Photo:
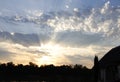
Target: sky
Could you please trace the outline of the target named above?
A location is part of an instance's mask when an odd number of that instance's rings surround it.
[[[69,64],[67,65],[77,64],[81,64],[88,67],[90,69],[93,65],[94,56],[96,55],[101,59],[110,49],[114,47],[119,46],[120,38],[120,0],[18,0],[0,0],[0,63],[4,63],[12,61],[16,64],[27,64],[30,62],[36,63],[38,65],[51,64],[58,65]]]

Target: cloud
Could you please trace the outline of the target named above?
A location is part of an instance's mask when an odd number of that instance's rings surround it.
[[[83,46],[96,45],[101,43],[104,38],[103,36],[102,38],[102,34],[96,34],[98,33],[94,34],[87,34],[83,33],[80,31],[63,31],[65,32],[61,32],[57,33],[57,35],[55,39],[56,41],[56,43],[62,43],[63,45],[75,47],[76,45],[78,47]]]
[[[26,34],[14,33],[4,32],[0,32],[0,40],[1,42],[5,41],[8,42],[6,41],[11,42],[15,44],[20,44],[25,46],[38,45],[40,44],[40,41],[38,36],[34,34]]]
[[[85,65],[90,68],[91,68],[91,67],[93,64],[93,57],[91,56],[85,57],[80,55],[76,55],[72,56],[67,55],[66,58],[68,58],[69,61],[71,61],[71,64],[78,64]],[[88,64],[88,62],[89,62],[89,63]],[[70,63],[69,62],[69,64],[70,64]]]
[[[51,28],[48,30],[57,32],[67,30],[69,30],[69,29],[74,31],[75,30],[81,30],[87,32],[100,32],[104,33],[108,31],[112,28],[116,28],[119,26],[116,27],[117,21],[119,18],[119,9],[115,9],[110,6],[109,2],[107,2],[102,8],[98,8],[88,9],[81,10],[76,13],[77,12],[72,13],[68,11],[59,11],[55,12],[55,11],[48,12],[44,12],[40,10],[25,10],[27,11],[23,12],[25,14],[23,15],[18,13],[17,15],[14,14],[12,14],[16,16],[9,17],[9,15],[5,16],[2,16],[2,20],[3,19],[9,22],[12,22],[19,25],[17,27],[19,28],[20,23],[27,23],[27,24],[27,25],[24,24],[24,29],[30,27],[28,28],[32,28],[34,27],[32,27],[28,25],[30,23],[36,23],[32,25],[35,27],[39,27],[40,29],[40,30],[44,28]],[[76,10],[80,9],[76,7],[74,8],[75,10],[78,9]],[[39,30],[35,28],[33,29],[35,30]],[[7,26],[6,27],[7,29]],[[104,28],[105,27],[107,28]]]
[[[92,63],[92,57],[93,59],[95,54],[99,56],[100,57],[102,57],[102,54],[109,50],[111,48],[109,47],[92,46],[80,47],[69,47],[61,46],[54,44],[47,44],[40,46],[31,46],[27,47],[20,45],[22,44],[17,44],[6,42],[0,42],[0,46],[2,46],[1,50],[0,48],[0,53],[4,53],[2,54],[0,54],[1,60],[0,62],[5,62],[12,61],[16,64],[20,63],[25,64],[29,64],[27,63],[31,61],[39,65],[44,64],[53,64],[57,65],[70,64],[77,64],[75,63],[86,65],[90,68],[93,64]],[[62,61],[65,60],[67,61]],[[88,63],[89,62],[91,63]]]
[[[3,48],[0,49],[1,54],[6,54],[6,56],[1,55],[3,61],[8,61],[5,57],[8,56],[9,61],[15,61],[17,63],[27,63],[30,61],[36,62],[37,64],[46,63],[48,64],[53,63],[58,65],[61,64],[69,64],[73,63],[74,64],[79,62],[85,64],[89,66],[92,64],[92,59],[96,53],[100,58],[110,49],[118,45],[119,45],[120,38],[119,40],[120,26],[120,8],[115,6],[113,8],[112,5],[111,0],[100,7],[89,8],[85,6],[82,6],[86,8],[82,8],[78,6],[80,5],[74,5],[76,4],[80,4],[77,2],[83,3],[87,1],[79,1],[77,0],[75,3],[73,0],[69,0],[70,1],[66,2],[67,0],[63,0],[65,1],[60,1],[62,6],[59,7],[54,10],[51,10],[55,8],[51,8],[50,7],[51,11],[46,7],[45,6],[43,10],[35,8],[36,9],[31,9],[31,7],[26,8],[19,12],[15,9],[16,10],[15,12],[12,10],[6,7],[2,8],[0,14],[0,44]],[[33,0],[29,0],[31,1],[29,6],[34,2],[34,4],[38,4]],[[53,0],[48,2],[51,4],[49,5],[53,4]],[[64,7],[65,8],[65,5],[67,9],[63,10],[62,7]],[[3,1],[5,5],[6,4],[9,3]],[[42,5],[44,6],[45,3],[44,0]],[[86,62],[90,62],[90,65],[88,65],[88,63]],[[25,3],[23,7],[24,8],[26,7],[24,7],[26,3]],[[9,5],[7,5],[11,7],[13,6]],[[44,62],[44,61],[48,61],[49,62]],[[87,4],[83,4],[81,5],[85,5]],[[73,1],[74,3],[72,6]],[[55,7],[55,3],[54,6],[52,7]],[[17,8],[18,9],[22,7]],[[67,60],[65,61],[62,60]]]
[[[3,62],[5,62],[12,59],[10,58],[11,54],[15,54],[9,51],[4,48],[3,49],[3,45],[0,49],[0,60]]]
[[[27,64],[32,61],[32,62],[36,62],[35,63],[39,61],[37,60],[43,56],[47,56],[49,54],[45,54],[47,53],[43,51],[44,52],[39,51],[39,50],[38,46],[28,47],[22,46],[21,44],[17,44],[6,42],[0,42],[0,46],[2,46],[0,49],[0,60],[1,58],[0,62],[4,62],[2,63],[6,62],[10,62],[11,61],[15,63],[16,64],[22,63],[23,64]]]
[[[120,9],[117,7],[111,7],[110,2],[106,2],[104,6],[100,8],[86,9],[80,9],[76,7],[75,6],[72,12],[68,11],[58,11],[44,12],[40,10],[26,10],[22,13],[24,13],[24,15],[18,13],[16,16],[14,13],[14,16],[9,15],[5,16],[1,16],[1,21],[5,20],[5,22],[8,22],[6,25],[0,24],[6,28],[8,28],[4,30],[9,30],[8,26],[11,26],[11,25],[9,25],[8,25],[9,23],[18,24],[16,25],[12,25],[13,26],[15,26],[14,28],[12,27],[11,27],[13,30],[13,32],[15,28],[16,29],[16,26],[17,26],[17,29],[19,29],[20,31],[27,32],[28,26],[30,30],[35,33],[36,31],[40,30],[40,33],[44,33],[45,34],[55,32],[65,31],[67,30],[78,31],[82,31],[86,33],[102,33],[106,36],[108,35],[112,35],[111,29],[115,30],[113,29],[119,28],[119,14],[120,12],[118,10]],[[25,29],[23,30],[20,29]],[[77,13],[76,11],[77,9]],[[23,27],[25,28],[22,28]]]

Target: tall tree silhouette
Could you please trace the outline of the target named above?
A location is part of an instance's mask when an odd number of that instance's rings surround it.
[[[98,82],[99,69],[99,67],[98,56],[95,56],[94,61],[94,82]]]

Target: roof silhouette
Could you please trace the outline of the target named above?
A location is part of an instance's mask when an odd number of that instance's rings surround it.
[[[103,57],[99,62],[100,67],[104,67],[116,65],[120,64],[120,46],[118,46],[116,47],[111,49],[108,53],[103,56]]]

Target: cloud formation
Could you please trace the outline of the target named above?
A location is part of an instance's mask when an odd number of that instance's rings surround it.
[[[1,60],[0,62],[13,61],[17,63],[22,63],[23,61],[26,65],[26,63],[32,61],[40,65],[41,64],[50,64],[52,63],[57,65],[66,64],[75,64],[77,63],[86,65],[90,67],[92,66],[94,56],[97,55],[101,58],[105,53],[113,47],[118,46],[120,41],[119,37],[120,29],[120,7],[111,5],[114,4],[111,0],[105,3],[103,6],[95,7],[96,5],[93,7],[87,8],[89,7],[82,8],[77,5],[75,6],[74,4],[81,3],[85,3],[85,2],[81,0],[77,0],[73,5],[71,4],[73,0],[66,1],[66,0],[60,3],[61,7],[57,8],[53,11],[51,7],[50,10],[44,11],[41,9],[31,9],[30,6],[34,0],[30,0],[29,5],[29,7],[18,12],[17,11],[15,12],[9,8],[7,9],[8,6],[13,7],[10,5],[2,8],[0,14],[0,47],[1,45],[0,52],[0,56]],[[49,4],[53,4],[53,0],[49,2]],[[19,7],[16,8],[19,10]],[[37,3],[33,3],[33,5],[35,4]],[[89,64],[86,62],[90,62]],[[7,5],[7,2],[3,2],[6,3]],[[15,2],[15,0],[12,1]],[[101,5],[103,4],[102,2]],[[64,7],[65,9],[62,8]],[[67,61],[62,61],[65,60]]]

